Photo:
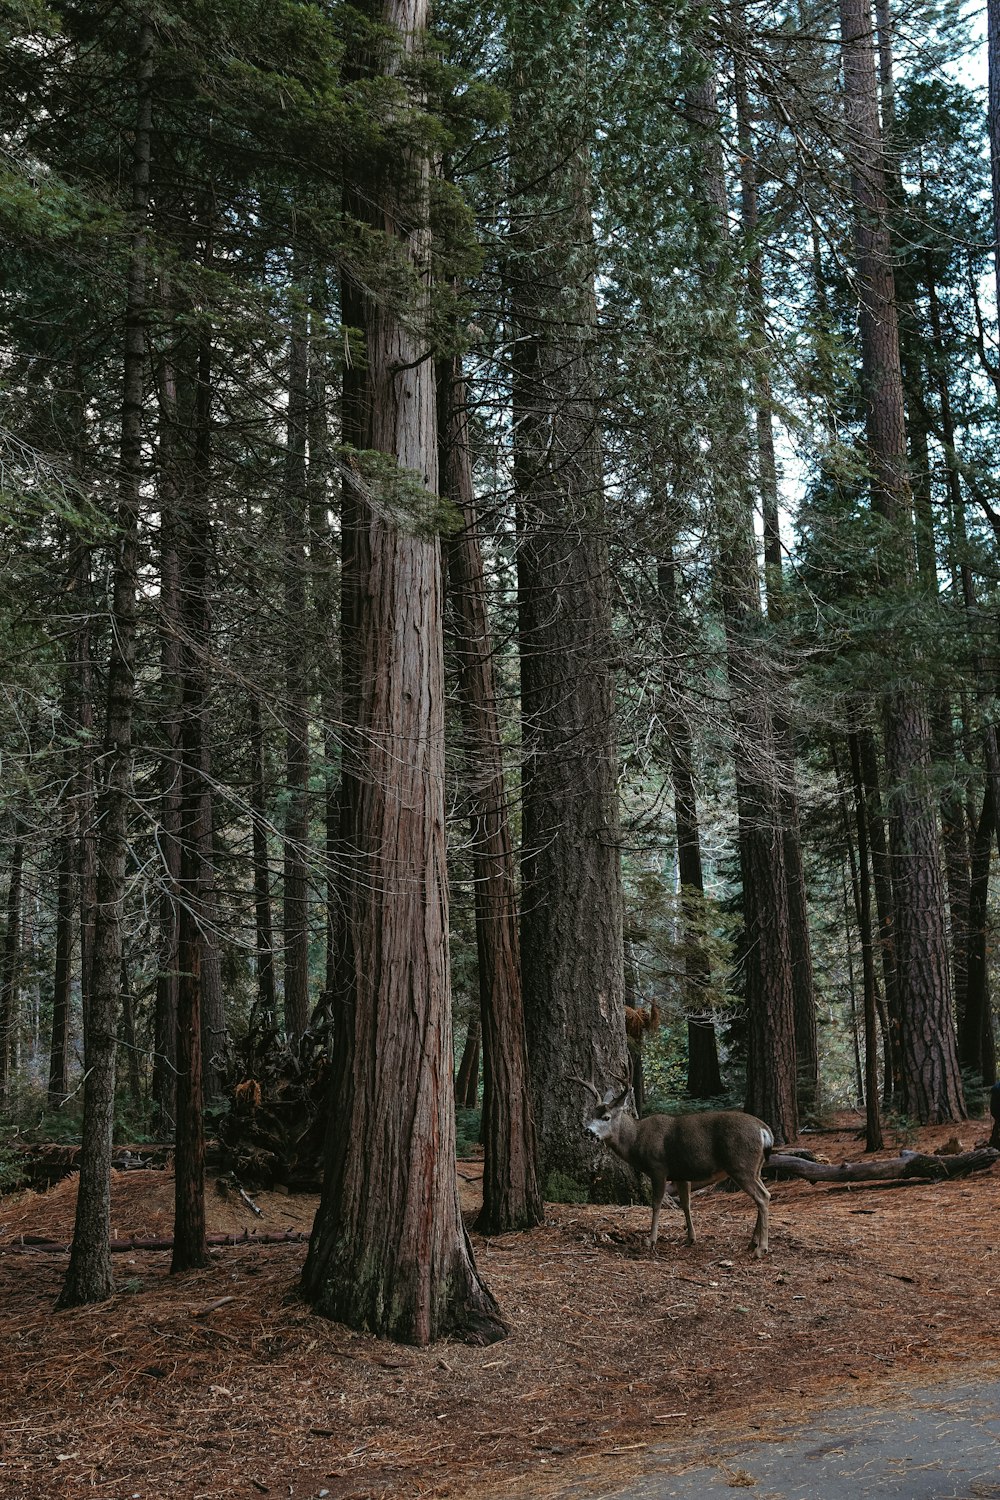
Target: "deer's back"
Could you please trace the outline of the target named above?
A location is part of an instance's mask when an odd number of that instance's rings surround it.
[[[643,1155],[651,1165],[659,1164],[669,1180],[699,1182],[760,1164],[764,1154],[764,1132],[767,1128],[760,1120],[741,1111],[708,1111],[674,1116],[651,1116],[640,1122],[639,1133]]]

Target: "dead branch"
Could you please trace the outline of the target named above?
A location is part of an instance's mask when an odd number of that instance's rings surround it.
[[[272,1245],[304,1242],[308,1237],[305,1231],[289,1231],[281,1233],[259,1233],[247,1231],[230,1234],[211,1234],[207,1236],[208,1246],[221,1247]],[[15,1242],[0,1248],[0,1254],[4,1251],[51,1253],[68,1253],[71,1247],[66,1243],[51,1241],[39,1236],[23,1235]],[[170,1238],[134,1238],[123,1240],[112,1240],[110,1246],[112,1252],[173,1250],[174,1240]]]
[[[832,1182],[841,1183],[895,1180],[937,1180],[962,1176],[990,1169],[1000,1157],[1000,1152],[988,1146],[956,1155],[942,1156],[904,1150],[898,1157],[879,1160],[859,1160],[837,1164],[807,1160],[797,1155],[772,1153],[764,1170],[765,1176],[783,1179],[798,1177],[814,1182]]]

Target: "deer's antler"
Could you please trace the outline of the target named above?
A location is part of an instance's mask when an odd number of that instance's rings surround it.
[[[590,1082],[576,1075],[567,1075],[570,1081],[578,1083],[590,1092],[598,1103],[602,1103],[602,1096],[595,1084],[592,1076]]]

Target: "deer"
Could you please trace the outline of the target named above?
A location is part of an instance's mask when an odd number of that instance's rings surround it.
[[[729,1177],[748,1195],[757,1207],[757,1220],[749,1248],[758,1259],[768,1254],[768,1205],[771,1197],[761,1178],[762,1167],[774,1145],[774,1135],[765,1122],[741,1110],[711,1111],[672,1115],[650,1115],[638,1121],[627,1109],[632,1086],[628,1082],[620,1093],[613,1087],[602,1096],[594,1082],[572,1077],[595,1096],[596,1106],[593,1118],[587,1122],[587,1131],[606,1144],[637,1173],[646,1173],[652,1185],[652,1222],[648,1248],[655,1255],[660,1214],[669,1183],[674,1183],[686,1224],[688,1245],[697,1243],[690,1210],[691,1185],[707,1185]]]

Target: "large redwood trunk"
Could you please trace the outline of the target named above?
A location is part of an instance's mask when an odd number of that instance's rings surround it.
[[[346,273],[342,287],[344,325],[360,332],[365,352],[345,369],[344,440],[358,451],[383,453],[390,463],[363,473],[360,463],[343,487],[343,614],[345,753],[343,845],[345,940],[336,1018],[336,1068],[323,1191],[302,1281],[306,1296],[319,1312],[382,1336],[422,1345],[450,1332],[490,1340],[504,1331],[495,1302],[477,1274],[459,1208],[456,1171],[449,974],[444,778],[444,684],[441,557],[438,538],[405,509],[432,506],[438,478],[433,364],[426,358],[429,262],[427,161],[414,150],[382,161],[346,194],[346,212],[390,234],[390,247],[412,271],[423,293],[404,319]],[[387,0],[368,11],[386,30],[351,61],[358,72],[394,75],[423,44],[427,0]],[[408,485],[401,503],[397,484],[404,475]]]
[[[928,720],[916,686],[904,683],[887,690],[883,702],[886,767],[890,798],[889,839],[892,863],[895,958],[899,996],[902,1108],[924,1123],[963,1118],[965,1113],[952,1012],[946,924],[936,821],[927,783],[930,760]],[[840,0],[846,132],[855,210],[855,234],[868,451],[873,505],[894,528],[880,559],[885,587],[909,583],[913,576],[911,504],[897,314],[877,92],[871,11],[868,0]],[[916,670],[916,662],[899,662],[896,681]]]
[[[596,1196],[625,1197],[632,1188],[620,1163],[608,1157],[595,1177],[593,1144],[582,1129],[588,1098],[573,1074],[607,1087],[628,1071],[624,1021],[624,952],[611,599],[595,346],[597,335],[585,43],[577,8],[571,7],[557,18],[526,2],[508,7],[513,76],[512,177],[517,212],[510,233],[508,258],[513,329],[514,479],[518,535],[517,574],[523,748],[521,966],[541,1182],[556,1172],[590,1186]],[[558,79],[551,71],[556,55],[566,70]]]

